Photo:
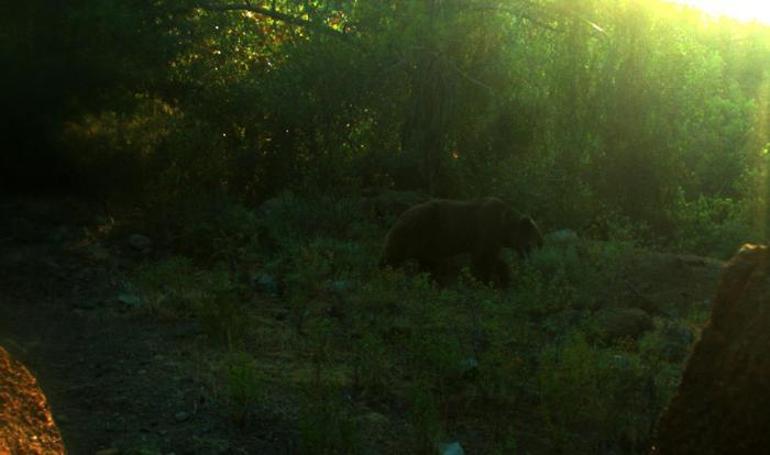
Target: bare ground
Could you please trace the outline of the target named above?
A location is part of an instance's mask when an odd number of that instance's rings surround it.
[[[88,241],[87,222],[88,210],[71,200],[7,200],[0,203],[0,344],[32,371],[47,396],[69,454],[90,454],[113,449],[113,453],[286,453],[291,451],[290,436],[275,433],[278,424],[269,415],[250,423],[249,432],[232,424],[227,412],[213,397],[216,392],[204,378],[195,346],[201,333],[194,323],[185,321],[165,322],[133,315],[117,299],[122,275],[133,259],[122,259],[119,252]]]

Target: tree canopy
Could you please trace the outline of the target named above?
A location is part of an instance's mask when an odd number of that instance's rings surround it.
[[[766,200],[770,34],[765,26],[705,18],[697,11],[657,1],[435,0],[409,1],[270,0],[252,1],[119,1],[100,4],[76,0],[66,7],[35,0],[18,5],[3,17],[3,52],[10,59],[5,78],[3,178],[9,187],[69,184],[105,195],[130,193],[134,197],[162,194],[169,202],[183,193],[216,192],[257,202],[288,188],[297,191],[355,191],[372,186],[423,190],[435,195],[461,197],[490,194],[504,195],[555,223],[606,231],[608,218],[640,228],[653,237],[677,237],[684,217],[721,222],[761,210]]]

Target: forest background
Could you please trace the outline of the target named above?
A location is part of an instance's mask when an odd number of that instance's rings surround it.
[[[765,239],[770,38],[766,27],[705,18],[699,13],[658,1],[558,1],[394,1],[133,2],[51,4],[33,1],[15,6],[4,18],[2,47],[7,63],[3,76],[3,183],[9,187],[71,186],[107,198],[117,196],[167,212],[184,200],[230,199],[253,205],[287,190],[303,194],[353,194],[371,187],[421,190],[442,197],[503,196],[550,226],[565,227],[605,238],[619,235],[721,257],[733,251],[737,240]]]

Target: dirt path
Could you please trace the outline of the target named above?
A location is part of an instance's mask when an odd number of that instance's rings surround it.
[[[211,389],[196,372],[195,341],[200,332],[192,322],[164,323],[127,313],[117,297],[125,265],[117,259],[93,261],[94,246],[82,246],[83,231],[70,207],[60,201],[14,201],[0,203],[0,345],[28,367],[37,378],[47,396],[69,454],[92,454],[104,449],[115,449],[111,453],[165,454],[170,453],[286,453],[285,443],[270,441],[270,431],[253,431],[247,434],[232,425],[221,405],[211,398]]]

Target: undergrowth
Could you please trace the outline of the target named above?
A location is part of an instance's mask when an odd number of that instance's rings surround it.
[[[517,450],[580,453],[644,453],[659,412],[671,396],[692,341],[686,334],[694,332],[703,314],[672,322],[657,321],[655,329],[639,339],[608,340],[597,337],[592,315],[603,307],[623,303],[623,262],[637,250],[627,241],[549,243],[525,262],[508,256],[513,267],[511,288],[504,290],[492,289],[475,281],[464,264],[451,284],[439,288],[428,275],[378,269],[376,265],[386,226],[360,208],[353,199],[307,200],[286,194],[267,203],[252,215],[233,207],[231,216],[216,219],[217,226],[199,230],[194,255],[173,257],[139,267],[129,285],[142,301],[138,309],[163,318],[192,318],[214,348],[228,352],[224,366],[218,368],[223,399],[234,421],[243,425],[259,398],[278,390],[296,396],[296,447],[303,453],[434,453],[441,444],[456,441],[473,453],[513,453]],[[677,343],[670,333],[682,335]]]

